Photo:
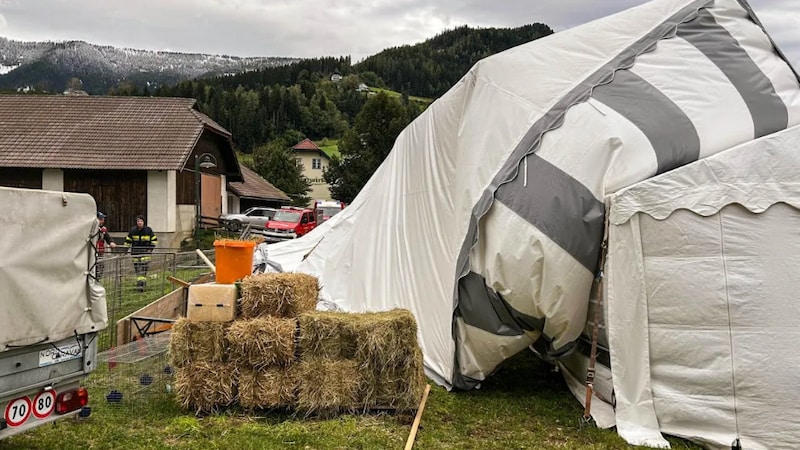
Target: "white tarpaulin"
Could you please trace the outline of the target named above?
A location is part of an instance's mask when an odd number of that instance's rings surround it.
[[[94,262],[95,252],[90,238],[97,232],[96,207],[94,199],[86,194],[68,193],[0,187],[0,203],[4,212],[0,216],[0,256],[0,352],[19,346],[58,341],[79,334],[99,331],[107,327],[107,313],[104,289],[88,274]]]
[[[795,348],[800,339],[800,280],[797,276],[800,258],[800,127],[794,127],[692,164],[639,184],[610,197],[607,321],[618,430],[632,444],[666,445],[659,432],[692,438],[720,448],[729,448],[736,437],[746,449],[795,448],[800,440],[800,420],[792,411],[800,401],[800,392],[792,388],[800,382],[800,357]]]
[[[549,357],[562,358],[574,350],[586,323],[590,291],[602,245],[606,198],[619,190],[800,123],[800,88],[796,74],[780,55],[744,1],[733,0],[657,0],[615,15],[558,33],[484,59],[401,133],[391,152],[352,204],[305,238],[270,246],[270,255],[287,270],[299,270],[319,277],[324,299],[349,312],[408,308],[417,317],[427,373],[444,386],[471,389],[487,377],[502,361],[535,342]]]

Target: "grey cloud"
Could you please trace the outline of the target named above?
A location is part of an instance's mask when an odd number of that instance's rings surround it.
[[[484,27],[518,26],[534,22],[545,23],[559,31],[641,4],[645,0],[539,0],[204,0],[140,0],[134,3],[104,0],[0,0],[0,35],[21,40],[83,40],[94,43],[147,49],[226,54],[245,56],[296,56],[303,57],[352,55],[355,61],[388,47],[420,42],[446,29],[465,24]],[[781,47],[797,62],[800,57],[800,37],[796,33],[800,20],[794,0],[752,0],[752,4]]]

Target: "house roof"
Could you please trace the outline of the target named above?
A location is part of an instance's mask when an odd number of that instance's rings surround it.
[[[314,142],[307,138],[292,147],[293,150],[306,151],[322,151]]]
[[[289,203],[291,200],[285,193],[260,176],[259,174],[244,166],[240,166],[244,182],[228,182],[228,188],[241,198],[247,198],[278,201]]]
[[[183,98],[89,96],[64,96],[0,95],[0,167],[159,170],[182,170],[202,133],[208,131],[221,137],[230,146],[231,133],[195,108],[196,100]],[[234,179],[238,181],[238,164],[234,158],[229,170]]]
[[[313,142],[310,139],[306,138],[291,148],[296,152],[313,152],[325,157],[325,158],[330,159],[330,156]]]

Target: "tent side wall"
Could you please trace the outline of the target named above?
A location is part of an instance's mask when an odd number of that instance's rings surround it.
[[[616,405],[616,423],[620,434],[631,444],[658,446],[666,445],[659,432],[686,437],[715,447],[728,446],[739,437],[743,448],[791,448],[800,438],[800,421],[791,412],[800,400],[800,393],[791,387],[797,385],[800,358],[794,347],[800,339],[800,304],[795,300],[800,284],[795,272],[800,265],[800,186],[796,174],[800,172],[800,127],[794,127],[638,184],[611,197],[609,233],[607,323]]]

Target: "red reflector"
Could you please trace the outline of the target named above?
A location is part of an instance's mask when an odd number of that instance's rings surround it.
[[[81,388],[74,390],[63,392],[59,394],[56,400],[56,412],[59,414],[63,414],[80,409],[88,404],[88,391],[82,387]]]

